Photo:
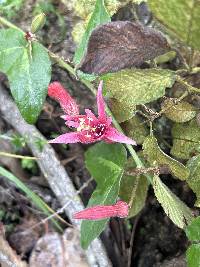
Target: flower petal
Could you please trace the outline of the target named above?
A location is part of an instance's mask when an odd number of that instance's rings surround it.
[[[79,133],[77,132],[73,132],[69,133],[63,134],[54,139],[49,141],[49,143],[64,143],[62,144],[75,143],[80,142],[79,135]]]
[[[87,117],[91,117],[92,119],[97,120],[97,119],[94,114],[90,109],[86,108],[85,111],[85,112],[87,116]]]
[[[80,126],[81,120],[82,122],[84,118],[84,120],[87,119],[86,115],[62,115],[61,118],[62,118],[66,121],[65,124],[70,127],[78,128]]]
[[[103,81],[100,81],[98,88],[97,96],[97,100],[98,114],[99,118],[106,118],[105,105],[102,93]]]
[[[129,144],[133,145],[137,145],[135,141],[130,138],[129,138],[115,129],[116,128],[111,127],[110,126],[108,130],[107,128],[107,131],[104,136],[104,137],[110,141],[116,142]]]
[[[74,100],[64,88],[59,82],[54,82],[50,84],[48,88],[48,95],[52,98],[59,102],[63,110],[69,115],[75,115],[79,114],[79,108],[75,101]]]

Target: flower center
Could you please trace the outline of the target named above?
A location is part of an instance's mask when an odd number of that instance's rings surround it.
[[[105,132],[106,128],[106,125],[104,124],[99,124],[95,126],[92,128],[92,134],[94,138],[98,138],[102,136]]]
[[[94,122],[92,118],[88,117],[86,118],[88,119],[82,118],[79,119],[79,124],[80,122],[78,129],[77,127],[77,131],[81,131],[84,132],[85,137],[90,138],[97,139],[101,137],[105,133],[106,129],[106,124],[98,122]]]

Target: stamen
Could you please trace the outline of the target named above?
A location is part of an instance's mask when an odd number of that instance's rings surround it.
[[[89,117],[88,118],[89,121],[93,121],[93,118]]]
[[[97,138],[101,137],[105,132],[106,128],[106,125],[104,124],[100,124],[98,125],[93,128],[92,129],[94,137]]]

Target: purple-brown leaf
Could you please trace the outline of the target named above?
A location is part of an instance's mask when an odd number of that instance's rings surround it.
[[[86,54],[83,59],[80,65],[79,69],[84,72],[87,73],[101,74],[111,72],[115,72],[125,68],[129,68],[133,66],[139,66],[146,61],[154,58],[168,51],[169,50],[169,46],[166,40],[159,31],[156,30],[149,27],[145,27],[140,24],[127,21],[118,21],[114,22],[111,22],[101,25],[94,29],[90,37]]]

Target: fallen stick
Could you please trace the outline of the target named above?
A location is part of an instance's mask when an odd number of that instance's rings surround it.
[[[7,123],[11,125],[18,133],[27,139],[27,144],[32,152],[33,155],[38,158],[37,162],[43,174],[47,180],[52,190],[62,206],[69,202],[65,209],[66,214],[74,225],[80,230],[80,221],[74,220],[71,216],[76,212],[82,210],[84,207],[81,199],[77,196],[76,191],[71,180],[66,171],[57,158],[54,150],[49,144],[45,144],[41,152],[39,148],[36,143],[38,140],[47,141],[36,128],[34,125],[30,125],[24,121],[16,105],[3,86],[0,83],[0,111]],[[101,266],[102,267],[107,267],[112,266],[108,258],[103,245],[100,239],[95,239],[92,243],[86,252],[87,260],[91,267]]]
[[[28,267],[28,266],[26,262],[21,260],[20,258],[12,248],[11,248],[9,244],[5,239],[1,230],[0,231],[0,266],[5,267]]]

